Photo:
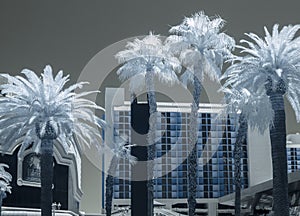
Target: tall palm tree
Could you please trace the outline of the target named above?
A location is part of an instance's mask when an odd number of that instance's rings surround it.
[[[170,33],[175,34],[167,37],[167,44],[173,52],[179,56],[182,63],[185,68],[185,71],[181,77],[182,81],[184,85],[191,84],[193,87],[193,100],[191,108],[189,138],[189,149],[190,153],[188,159],[188,169],[189,191],[188,195],[189,215],[191,216],[195,214],[196,200],[196,191],[197,187],[196,183],[197,175],[197,140],[198,126],[197,121],[201,90],[204,74],[206,74],[213,80],[219,81],[218,79],[221,74],[221,70],[224,60],[231,56],[231,51],[235,45],[234,39],[220,31],[224,24],[224,20],[219,17],[216,17],[211,19],[202,12],[194,14],[192,17],[185,18],[181,24],[170,29]]]
[[[233,114],[239,114],[237,137],[236,141],[234,145],[234,171],[235,193],[235,216],[241,216],[241,167],[242,145],[244,142],[245,144],[247,139],[248,123],[249,123],[251,128],[257,128],[262,135],[268,127],[269,123],[273,121],[273,111],[265,113],[266,110],[271,110],[271,105],[267,99],[266,101],[266,96],[260,93],[265,89],[261,88],[257,88],[257,92],[251,93],[245,88],[240,89],[230,88],[225,87],[221,89],[225,93],[226,103],[227,104],[224,110],[224,115]]]
[[[52,69],[48,64],[39,78],[32,70],[25,69],[20,72],[27,77],[17,76],[11,76],[7,74],[1,74],[8,79],[8,83],[0,86],[3,94],[7,94],[6,97],[0,98],[0,131],[1,143],[4,149],[11,145],[15,145],[16,140],[21,138],[22,140],[19,156],[33,143],[32,149],[40,149],[41,157],[41,206],[42,216],[51,216],[53,168],[53,141],[57,139],[68,153],[70,145],[76,145],[73,137],[73,133],[83,145],[97,144],[101,138],[98,128],[104,127],[104,121],[94,115],[93,109],[97,109],[104,110],[93,102],[83,98],[82,97],[88,94],[98,92],[83,92],[78,94],[73,91],[86,83],[79,83],[72,85],[68,88],[63,90],[65,83],[69,80],[67,76],[63,77],[63,72],[59,71],[57,75],[53,78]]]
[[[273,180],[273,208],[275,216],[285,216],[289,215],[288,187],[287,170],[286,139],[285,113],[283,96],[286,95],[296,114],[297,121],[300,121],[300,105],[299,100],[300,92],[298,87],[300,83],[299,74],[300,70],[299,66],[300,58],[300,38],[294,36],[300,28],[300,25],[291,26],[293,25],[285,26],[279,31],[279,25],[275,24],[271,35],[265,26],[265,35],[264,40],[254,33],[246,34],[252,41],[240,40],[248,45],[239,47],[246,56],[236,58],[237,63],[235,64],[226,72],[225,77],[228,77],[227,84],[238,88],[243,87],[254,93],[259,86],[264,86],[266,90],[261,93],[266,95],[272,106],[271,106],[274,113],[274,119],[272,124],[269,125],[272,150]],[[270,110],[265,111],[270,113]]]
[[[1,163],[0,164],[0,216],[1,216],[1,212],[2,202],[5,197],[6,199],[6,192],[12,193],[11,192],[11,186],[8,184],[11,182],[12,178],[11,174],[6,171],[5,168],[9,168],[9,166],[5,164]]]
[[[157,108],[155,92],[155,77],[156,77],[163,82],[170,85],[174,84],[177,80],[176,72],[181,71],[181,65],[177,58],[173,57],[161,40],[158,35],[155,35],[151,33],[142,39],[136,39],[132,42],[129,42],[126,47],[128,49],[118,52],[116,56],[120,64],[124,64],[118,69],[117,73],[121,81],[124,81],[130,79],[130,84],[131,92],[135,92],[142,86],[146,86],[146,88],[149,104],[150,111],[149,130],[147,139],[148,143],[148,178],[149,210],[148,208],[149,215],[153,215],[153,160],[155,156],[155,147],[157,111]]]
[[[135,145],[129,144],[128,143],[127,138],[123,137],[117,137],[111,150],[113,154],[113,155],[108,171],[108,175],[106,179],[106,191],[105,198],[106,198],[105,202],[106,214],[107,216],[111,216],[113,193],[114,179],[119,161],[123,159],[128,162],[129,162],[130,165],[134,165],[136,162],[136,157],[132,156],[131,153],[131,147]]]

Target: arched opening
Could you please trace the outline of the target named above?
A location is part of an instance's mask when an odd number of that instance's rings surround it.
[[[26,150],[21,158],[18,158],[18,152],[21,146],[17,145],[5,151],[6,152],[0,150],[3,154],[0,157],[1,162],[10,166],[8,170],[13,176],[11,184],[12,188],[12,193],[7,195],[7,198],[3,200],[3,206],[7,207],[24,208],[40,208],[40,168],[39,163],[41,157],[30,149]],[[79,205],[82,194],[80,182],[81,174],[81,160],[78,151],[73,148],[67,153],[62,147],[60,143],[56,142],[54,144],[54,162],[53,167],[54,171],[53,184],[53,200],[61,210],[68,210],[77,213],[79,212]]]

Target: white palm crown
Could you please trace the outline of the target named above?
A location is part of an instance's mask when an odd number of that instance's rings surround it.
[[[12,178],[11,174],[6,171],[5,168],[9,168],[9,166],[5,164],[1,163],[0,164],[0,188],[1,192],[7,192],[11,193],[11,186],[8,184],[11,182]]]
[[[99,143],[99,138],[101,141],[101,135],[97,128],[105,127],[105,122],[96,116],[92,110],[97,109],[104,110],[102,108],[91,101],[83,98],[83,96],[93,93],[97,93],[98,91],[75,93],[74,90],[87,83],[81,82],[73,85],[63,90],[64,85],[69,81],[69,75],[63,77],[63,72],[60,70],[54,78],[51,66],[47,65],[44,69],[44,73],[39,77],[31,70],[25,69],[20,72],[27,77],[17,76],[12,76],[8,74],[0,74],[7,79],[8,83],[0,86],[2,93],[7,95],[0,98],[0,130],[1,144],[4,149],[15,144],[21,137],[22,141],[22,145],[19,152],[19,156],[33,143],[33,149],[38,151],[41,143],[41,139],[45,134],[46,124],[50,125],[58,140],[67,152],[69,152],[69,146],[76,144],[73,135],[74,134],[87,145]]]
[[[135,144],[129,144],[128,142],[128,138],[126,137],[119,137],[119,136],[114,139],[116,139],[113,143],[113,147],[111,150],[111,151],[116,158],[119,159],[124,159],[128,161],[131,165],[133,165],[137,162],[137,158],[131,155],[131,147],[135,146]]]
[[[126,46],[126,50],[120,52],[115,56],[122,65],[117,72],[121,81],[129,80],[130,84],[130,91],[132,96],[136,93],[141,90],[141,87],[146,87],[149,105],[149,111],[150,115],[149,120],[149,130],[147,138],[148,146],[147,158],[150,162],[148,165],[147,174],[149,179],[153,179],[153,160],[155,157],[155,149],[157,109],[155,90],[155,76],[162,82],[171,85],[178,81],[176,73],[181,71],[181,64],[177,58],[174,58],[158,36],[151,33],[142,39],[135,39],[133,42],[129,42]],[[153,203],[153,180],[148,181],[149,203]],[[148,211],[151,215],[153,211],[152,204],[148,204]]]
[[[172,52],[179,56],[186,69],[185,73],[181,77],[184,85],[190,82],[193,83],[194,77],[195,75],[201,82],[203,78],[203,72],[207,74],[211,79],[217,81],[221,73],[222,66],[224,61],[232,56],[231,51],[234,49],[235,43],[234,39],[226,34],[220,31],[226,22],[220,17],[210,18],[202,12],[197,13],[190,17],[186,17],[181,24],[173,27],[170,30],[171,35],[166,39],[166,44]]]
[[[121,81],[126,81],[124,80],[130,79],[130,90],[133,92],[139,91],[142,86],[145,86],[145,78],[147,72],[152,72],[156,76],[163,82],[171,85],[175,83],[177,79],[176,72],[180,72],[181,68],[180,62],[173,56],[172,56],[159,37],[159,35],[155,35],[151,32],[141,40],[137,38],[132,42],[129,42],[126,46],[126,50],[121,51],[115,55],[120,64],[124,64],[118,69],[117,73]]]
[[[197,137],[198,129],[197,118],[201,93],[204,74],[207,74],[210,79],[218,81],[221,74],[221,70],[224,60],[231,56],[231,51],[234,47],[235,43],[231,37],[218,31],[224,26],[224,21],[218,17],[211,19],[202,12],[199,12],[191,17],[185,18],[181,24],[170,29],[170,33],[175,35],[169,36],[166,41],[166,45],[169,49],[175,55],[179,57],[185,70],[181,78],[183,85],[186,86],[190,83],[193,89],[193,99],[191,107],[189,138],[189,147],[191,152],[188,159],[189,187],[188,203],[189,209],[188,215],[195,215],[196,203],[197,177],[196,171],[197,169]]]
[[[234,88],[222,88],[223,93],[224,92],[226,100],[226,106],[224,110],[224,114],[231,113],[243,113],[243,114],[249,125],[252,129],[257,128],[262,134],[266,130],[273,121],[274,115],[270,101],[268,99],[266,94],[261,94],[265,90],[263,85],[262,88],[258,88],[256,92],[252,93],[247,89],[243,88],[239,90]]]
[[[265,37],[263,39],[253,33],[246,34],[253,42],[245,40],[241,40],[241,42],[246,43],[249,47],[238,46],[246,56],[242,57],[235,57],[234,59],[237,63],[233,64],[226,72],[222,78],[227,78],[225,86],[231,85],[238,88],[240,87],[244,87],[248,89],[252,92],[258,88],[265,85],[268,81],[271,81],[273,90],[281,81],[286,91],[288,99],[296,113],[297,121],[300,121],[300,105],[299,100],[300,90],[298,87],[300,84],[299,73],[300,75],[300,38],[294,36],[300,28],[300,25],[291,26],[293,25],[285,26],[279,31],[279,25],[275,24],[273,27],[272,36],[269,32],[266,27],[264,28],[265,32]]]

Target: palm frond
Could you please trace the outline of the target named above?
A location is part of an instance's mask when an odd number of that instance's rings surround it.
[[[140,87],[147,83],[141,78],[139,82],[138,78],[145,77],[147,73],[152,73],[156,76],[162,81],[168,83],[173,84],[177,78],[176,73],[181,71],[181,67],[180,63],[173,55],[170,51],[170,47],[161,41],[159,35],[155,35],[151,33],[142,39],[136,39],[133,41],[128,43],[125,50],[118,52],[115,56],[120,64],[124,64],[116,71],[121,81],[130,80],[130,91],[134,92],[142,88]]]
[[[185,71],[180,77],[181,82],[186,89],[188,87],[186,86],[190,83],[193,83],[194,78],[194,74],[192,69],[191,71],[188,67]]]
[[[0,163],[0,190],[4,192],[8,192],[11,193],[11,186],[9,186],[9,184],[12,180],[12,175],[4,169],[10,167],[6,164],[2,163]]]
[[[300,30],[300,25],[291,25],[285,26],[280,30],[278,24],[274,24],[271,34],[266,27],[264,27],[265,37],[261,38],[257,35],[253,33],[247,33],[246,35],[250,39],[249,41],[244,39],[240,41],[246,45],[244,46],[236,46],[243,52],[247,54],[240,58],[232,65],[226,71],[222,78],[226,78],[224,86],[232,86],[235,88],[246,88],[253,92],[257,92],[257,89],[265,85],[268,79],[271,79],[272,83],[272,89],[275,90],[275,86],[280,82],[283,82],[287,90],[287,97],[291,104],[296,114],[298,122],[300,121],[299,96],[299,92],[297,89],[300,84],[299,74],[300,70],[299,64],[300,60],[300,39],[294,35]],[[263,92],[261,97],[265,97],[265,92]]]
[[[137,158],[131,155],[131,147],[135,146],[135,144],[129,144],[128,141],[128,137],[124,136],[121,137],[117,136],[116,138],[115,136],[115,140],[113,144],[113,148],[111,150],[114,155],[119,159],[124,159],[128,161],[131,165],[133,165],[137,162]]]
[[[224,61],[233,58],[231,51],[234,49],[235,45],[234,39],[226,34],[220,31],[226,22],[218,16],[211,18],[206,15],[203,11],[200,12],[195,14],[190,17],[186,17],[181,24],[170,29],[170,34],[175,34],[168,37],[166,41],[169,47],[173,46],[176,48],[170,49],[174,54],[179,56],[182,63],[188,71],[188,73],[194,73],[201,81],[203,78],[198,76],[203,76],[205,72],[212,80],[217,80],[221,74],[222,65]],[[196,75],[195,70],[204,70],[200,74]],[[187,82],[189,79],[185,79]]]
[[[243,113],[247,121],[251,128],[257,128],[262,133],[273,123],[274,113],[272,109],[271,104],[266,94],[263,93],[264,89],[260,88],[254,93],[245,88],[237,89],[232,87],[230,88],[224,87],[220,90],[224,92],[226,100],[226,106],[224,110],[225,114],[232,113]]]
[[[144,73],[138,73],[134,76],[133,76],[130,78],[129,89],[131,93],[140,92],[142,91],[145,85],[145,78],[146,72]]]
[[[84,98],[84,96],[94,93],[98,93],[98,91],[76,93],[73,91],[88,83],[82,82],[73,85],[63,90],[64,85],[69,81],[69,76],[63,76],[63,72],[59,70],[58,75],[54,76],[50,65],[47,65],[39,78],[32,70],[25,69],[21,72],[26,77],[16,76],[11,76],[7,74],[1,74],[8,79],[8,83],[1,85],[2,91],[8,93],[6,97],[0,99],[0,127],[1,147],[4,148],[15,144],[16,139],[22,138],[22,145],[19,153],[19,157],[33,142],[33,148],[39,149],[39,137],[43,137],[48,122],[58,136],[58,139],[68,143],[62,143],[67,153],[70,145],[76,143],[70,143],[69,139],[72,133],[80,132],[79,139],[87,139],[81,143],[96,144],[102,141],[101,134],[98,130],[105,126],[105,121],[101,120],[94,114],[94,110],[100,110],[105,111],[104,109],[93,102]],[[35,132],[39,131],[38,136]],[[35,130],[38,126],[39,130]]]

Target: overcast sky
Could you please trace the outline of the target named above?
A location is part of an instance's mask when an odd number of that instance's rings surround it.
[[[207,15],[212,16],[218,14],[227,21],[224,31],[239,41],[245,32],[252,32],[262,35],[264,26],[270,27],[277,22],[281,25],[294,24],[300,22],[300,1],[264,0],[253,0],[249,1],[241,0],[194,0],[157,0],[153,1],[135,0],[86,0],[82,1],[72,0],[53,0],[49,1],[29,0],[24,1],[10,0],[0,0],[0,71],[17,74],[24,68],[30,68],[40,73],[46,64],[51,64],[55,71],[63,69],[66,74],[71,74],[71,83],[75,83],[89,61],[105,48],[127,38],[147,34],[150,30],[157,34],[167,35],[169,26],[179,24],[185,16],[189,16],[203,9]],[[297,132],[300,128],[295,124],[294,117],[289,106],[287,106],[288,118],[288,128],[290,132]],[[117,86],[121,83],[112,74],[104,83],[108,86]]]

